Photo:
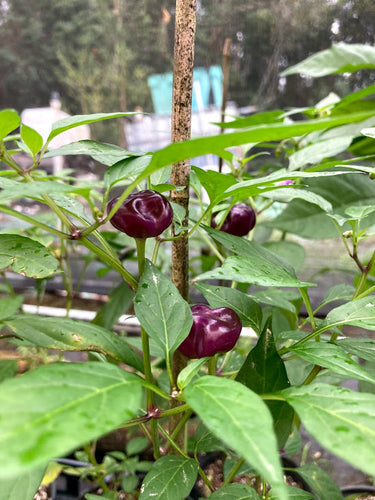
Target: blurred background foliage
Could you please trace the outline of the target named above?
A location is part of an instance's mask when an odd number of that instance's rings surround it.
[[[47,106],[52,90],[60,93],[64,110],[72,114],[132,110],[139,107],[148,112],[153,112],[151,95],[147,82],[148,75],[172,71],[175,0],[27,0],[1,0],[0,5],[0,108],[11,107],[19,111],[28,107]],[[280,79],[280,71],[337,42],[374,44],[375,30],[375,2],[371,0],[202,0],[198,2],[196,50],[195,66],[208,67],[222,62],[222,50],[226,37],[232,40],[229,99],[241,107],[256,106],[261,110],[289,106],[310,106],[332,91],[342,96],[349,92],[370,84],[375,77],[371,72],[358,72],[353,75],[328,76],[316,80],[298,75]]]

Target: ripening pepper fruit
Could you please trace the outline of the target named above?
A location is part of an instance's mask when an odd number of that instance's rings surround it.
[[[248,205],[244,203],[240,203],[235,205],[231,208],[220,229],[221,231],[237,236],[244,236],[248,234],[254,227],[256,222],[256,215],[254,210]],[[211,222],[211,226],[215,228],[216,226],[215,217],[213,217]]]
[[[128,196],[114,215],[110,220],[111,224],[117,229],[134,238],[148,238],[160,235],[172,223],[173,213],[170,203],[164,196],[157,192],[152,190],[145,190],[133,193]],[[109,212],[120,197],[116,197],[108,203],[107,210]]]
[[[188,358],[195,358],[210,357],[218,353],[230,351],[235,345],[240,335],[242,327],[241,321],[236,312],[229,308],[224,307],[213,309],[206,305],[202,304],[198,304],[191,307],[193,318],[193,324],[187,338],[183,341],[179,347],[179,351]]]

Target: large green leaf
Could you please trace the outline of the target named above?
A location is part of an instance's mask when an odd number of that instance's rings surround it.
[[[129,346],[123,338],[119,337],[114,333],[97,325],[65,318],[53,318],[37,316],[25,316],[27,315],[5,321],[5,325],[9,328],[19,337],[38,346],[53,349],[57,349],[65,351],[91,351],[100,352],[137,369],[143,372],[143,365],[141,357]]]
[[[36,181],[28,183],[14,182],[10,183],[8,179],[1,179],[0,184],[0,188],[4,188],[0,192],[0,202],[3,203],[20,198],[39,198],[43,195],[47,195],[57,193],[67,193],[76,191],[79,187],[50,180],[46,181]]]
[[[58,363],[44,366],[28,372],[16,378],[7,380],[0,385],[0,458],[2,465],[0,469],[0,478],[7,478],[13,475],[22,474],[28,470],[45,464],[54,457],[63,456],[77,447],[110,431],[135,415],[140,407],[142,392],[141,379],[111,364],[95,362],[85,363]]]
[[[143,481],[139,500],[146,500],[150,498],[157,500],[183,500],[188,496],[196,480],[198,467],[195,460],[178,456],[168,455],[160,458],[155,462]]]
[[[242,283],[250,283],[263,286],[303,287],[310,286],[315,286],[314,284],[301,282],[295,275],[294,269],[285,261],[272,252],[255,242],[206,227],[206,231],[215,239],[231,251],[238,255],[229,256],[224,262],[221,267],[215,268],[199,276],[198,280],[210,279],[233,280]]]
[[[327,158],[331,158],[346,150],[350,145],[352,141],[352,135],[347,136],[335,137],[317,141],[298,150],[289,157],[289,169],[294,170],[305,167],[307,165],[315,165]]]
[[[312,463],[307,463],[294,470],[301,476],[311,489],[313,491],[317,494],[320,500],[343,500],[343,494],[337,485],[329,475],[317,465]]]
[[[0,234],[0,270],[11,267],[14,272],[33,278],[44,278],[50,276],[56,272],[58,267],[58,261],[52,256],[44,245],[32,239],[23,236],[12,234],[5,234]]]
[[[181,343],[189,334],[192,324],[192,314],[189,305],[181,296],[174,284],[159,271],[151,262],[147,261],[145,269],[139,284],[135,299],[134,306],[135,312],[142,326],[148,334],[164,351],[167,355],[175,351]]]
[[[71,143],[49,151],[43,156],[46,158],[57,156],[74,155],[87,155],[92,157],[93,159],[106,166],[110,166],[126,158],[140,155],[140,153],[132,153],[116,145],[89,140],[83,140]]]
[[[218,490],[211,494],[210,498],[214,500],[261,500],[262,498],[255,490],[246,484],[233,483],[222,487]]]
[[[212,432],[253,466],[272,486],[279,500],[286,500],[287,496],[277,446],[277,441],[273,429],[272,418],[266,405],[259,396],[240,383],[229,379],[211,376],[203,376],[185,389],[186,401],[199,416],[204,423]]]
[[[88,124],[108,119],[117,118],[137,114],[133,112],[119,112],[117,113],[101,113],[85,115],[79,115],[71,116],[67,117],[55,122],[52,127],[52,130],[48,137],[47,142],[48,143],[55,137],[60,134],[67,130],[74,128],[81,125]]]
[[[375,330],[375,296],[372,295],[349,302],[331,310],[326,316],[325,323],[330,326],[349,325],[357,326],[366,329]]]
[[[228,148],[244,144],[268,141],[280,141],[287,138],[303,135],[315,131],[364,120],[373,115],[373,110],[327,118],[291,123],[269,123],[251,127],[244,131],[229,133],[189,140],[189,141],[173,143],[155,152],[151,162],[144,175],[147,175],[161,168],[183,160],[208,154]]]
[[[42,481],[45,471],[45,467],[43,466],[19,476],[8,479],[1,479],[0,488],[0,500],[33,500],[38,489]]]
[[[312,204],[320,206],[324,211],[329,212],[332,210],[332,205],[326,200],[322,197],[308,190],[289,187],[290,188],[285,188],[268,191],[261,195],[266,198],[283,203],[288,203],[294,199],[300,199]]]
[[[309,179],[309,190],[321,196],[331,204],[334,214],[346,216],[345,211],[352,206],[369,206],[375,204],[375,185],[369,181],[368,176],[355,174],[348,174],[334,177],[325,177],[314,179]],[[323,209],[324,206],[320,207],[300,199],[291,201],[282,213],[266,225],[307,238],[314,239],[337,237],[338,233],[333,222]],[[366,223],[368,227],[375,222],[375,214],[370,214],[366,219]],[[343,230],[350,229],[350,225],[344,225]]]
[[[341,349],[357,356],[362,359],[370,361],[375,361],[375,340],[367,338],[345,338],[334,341]]]
[[[290,384],[285,367],[284,363],[278,353],[276,347],[271,329],[266,325],[256,345],[250,352],[241,368],[236,376],[236,380],[258,394],[272,393],[287,388]],[[278,447],[282,448],[287,440],[291,430],[294,413],[293,409],[289,405],[283,401],[267,401],[267,405],[273,418],[276,435],[278,439]]]
[[[20,122],[20,118],[16,110],[10,109],[5,109],[0,112],[0,140],[4,139],[7,135],[13,131],[19,126]]]
[[[375,475],[375,448],[373,444],[375,439],[375,395],[355,392],[345,388],[321,384],[313,384],[308,386],[294,387],[283,390],[282,394],[289,403],[295,409],[308,432],[328,450],[350,463],[355,467],[370,475]]]
[[[281,76],[285,76],[300,73],[314,77],[319,77],[331,74],[354,72],[363,69],[375,69],[375,48],[369,45],[340,43],[332,46],[328,49],[319,52],[309,57],[303,61],[295,65],[290,67],[281,73]]]
[[[245,293],[238,290],[227,287],[196,283],[195,286],[204,296],[212,308],[224,307],[228,307],[232,309],[240,316],[243,327],[249,326],[259,333],[260,333],[262,321],[262,310],[259,304],[256,302]]]
[[[289,348],[293,353],[297,354],[302,358],[311,363],[331,370],[334,372],[345,376],[349,379],[354,379],[363,380],[367,382],[375,383],[375,378],[351,358],[339,347],[333,344],[325,342],[317,342],[311,341]]]

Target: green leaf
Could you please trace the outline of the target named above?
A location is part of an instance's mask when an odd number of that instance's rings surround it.
[[[147,261],[145,269],[139,284],[135,299],[134,306],[135,312],[141,324],[151,338],[163,349],[166,354],[174,352],[189,333],[192,325],[192,314],[189,305],[181,296],[174,284],[159,271],[151,262]]]
[[[345,338],[334,341],[338,346],[345,351],[357,356],[362,359],[370,361],[375,361],[375,340],[367,338]]]
[[[5,325],[21,338],[38,346],[53,349],[57,349],[65,351],[91,351],[100,352],[137,369],[143,372],[143,365],[141,357],[127,344],[124,338],[119,337],[114,333],[104,328],[93,324],[66,318],[54,318],[38,316],[28,316],[24,315],[12,320],[5,321]]]
[[[194,435],[189,438],[189,445],[192,445],[192,451],[195,453],[207,453],[211,452],[224,451],[225,448],[221,440],[208,430],[206,426],[200,421]]]
[[[332,205],[326,200],[322,197],[310,191],[305,190],[292,187],[289,187],[266,192],[262,195],[266,198],[283,203],[288,203],[294,199],[300,199],[304,201],[318,206],[326,212],[332,211]]]
[[[22,295],[18,295],[14,297],[4,297],[0,298],[0,321],[1,321],[14,315],[17,313],[22,305],[24,298]]]
[[[294,352],[307,361],[313,364],[329,369],[338,374],[346,376],[349,379],[354,379],[363,380],[367,382],[375,383],[375,378],[347,355],[337,346],[333,344],[325,342],[320,342],[311,341],[298,345],[289,347],[290,351]]]
[[[304,135],[311,132],[341,125],[348,123],[352,123],[364,120],[373,116],[373,110],[326,118],[292,123],[275,123],[258,125],[248,128],[244,131],[223,134],[195,139],[187,141],[173,143],[157,151],[153,155],[152,160],[149,166],[145,172],[146,175],[150,174],[158,169],[187,159],[192,158],[192,153],[196,157],[222,150],[227,148],[250,143],[255,143],[267,141],[280,141],[287,138]]]
[[[30,469],[46,464],[51,458],[66,455],[79,446],[112,430],[135,415],[140,407],[142,391],[141,379],[111,364],[94,362],[84,363],[59,363],[42,366],[13,379],[8,379],[0,385],[0,459],[2,463],[0,477],[4,478],[23,473]]]
[[[266,405],[259,396],[240,383],[229,379],[211,376],[203,376],[185,389],[186,401],[199,416],[207,427],[209,429],[232,449],[247,460],[272,486],[278,495],[279,500],[286,500],[287,496],[277,447],[277,443],[273,428],[272,418]]]
[[[205,356],[204,358],[198,359],[190,362],[179,372],[177,380],[177,385],[180,390],[182,390],[190,383],[192,379],[196,376],[200,369],[209,358]]]
[[[355,291],[354,286],[344,283],[335,285],[329,289],[324,298],[323,302],[318,307],[322,307],[332,302],[339,301],[347,301],[351,299]]]
[[[111,329],[120,317],[128,311],[134,297],[134,293],[126,283],[122,282],[114,290],[109,293],[108,300],[98,312],[92,322],[107,329]]]
[[[334,157],[347,149],[350,145],[352,141],[352,135],[346,136],[336,137],[320,140],[314,143],[308,145],[292,154],[289,158],[289,170],[296,170],[304,167],[307,165],[316,165],[325,159]]]
[[[348,207],[355,206],[369,206],[375,204],[375,192],[373,186],[367,176],[355,174],[349,174],[347,175],[339,175],[335,177],[325,177],[314,179],[309,179],[309,190],[321,196],[329,202],[332,206],[333,213],[346,217],[345,212]],[[315,239],[336,237],[338,232],[329,216],[318,206],[299,199],[291,201],[283,212],[272,221],[265,223],[266,225],[307,238],[311,238]],[[370,214],[367,219],[367,225],[375,224],[375,214]],[[350,225],[345,225],[343,230],[350,229]]]
[[[281,73],[281,77],[299,73],[313,77],[319,77],[332,74],[343,73],[350,73],[355,72],[361,69],[375,69],[375,48],[369,45],[340,43],[333,45],[328,49],[318,52],[299,63],[290,67]]]
[[[300,294],[293,291],[282,290],[276,289],[271,289],[264,291],[255,291],[248,296],[252,298],[256,301],[262,303],[262,304],[280,308],[290,312],[296,315],[296,306],[291,302],[302,299],[301,298]]]
[[[306,482],[311,489],[315,492],[321,500],[343,500],[343,494],[339,488],[329,475],[316,464],[305,464],[297,468],[296,471]]]
[[[371,475],[375,475],[375,449],[373,445],[375,437],[374,419],[375,415],[375,395],[355,392],[345,388],[332,386],[324,384],[313,384],[309,386],[293,387],[283,390],[282,394],[298,414],[308,432],[325,448],[364,472]]]
[[[270,286],[297,287],[316,286],[311,283],[305,283],[298,280],[293,269],[289,264],[267,249],[255,242],[206,227],[204,228],[213,238],[238,255],[228,257],[221,266],[198,276],[197,280],[210,279],[232,280],[242,283],[249,283],[261,286]]]
[[[262,498],[254,489],[249,486],[245,484],[233,483],[222,487],[211,494],[210,498],[214,500],[261,500]]]
[[[271,329],[266,325],[256,345],[250,352],[237,375],[236,380],[258,394],[272,393],[291,386],[290,384],[284,364],[276,349],[275,343]],[[286,403],[282,401],[265,401],[273,418],[275,431],[278,439],[278,447],[282,448],[287,440],[291,430],[294,413],[293,409]]]
[[[45,471],[46,466],[42,466],[24,474],[8,479],[6,478],[1,480],[0,495],[0,500],[33,500],[36,493],[42,481]]]
[[[8,179],[0,179],[0,188],[4,188],[0,193],[0,202],[2,203],[21,198],[39,198],[43,195],[47,194],[75,192],[79,187],[49,180],[47,181],[36,181],[29,183],[14,182],[10,183]]]
[[[81,202],[69,195],[55,193],[53,194],[49,194],[50,197],[58,206],[71,215],[77,218],[81,218],[82,219],[87,220],[87,215],[85,210],[85,206]]]
[[[258,303],[256,302],[246,294],[238,290],[226,287],[197,283],[194,285],[203,295],[209,303],[211,307],[215,308],[222,307],[228,307],[234,310],[239,316],[244,327],[249,326],[259,333],[261,332],[262,316],[262,310]]]
[[[128,456],[140,454],[143,451],[149,446],[149,442],[148,438],[140,436],[139,437],[135,437],[129,440],[126,445],[126,452]]]
[[[139,500],[145,500],[151,498],[158,500],[183,500],[188,496],[195,483],[197,475],[197,464],[194,459],[185,458],[180,456],[167,455],[160,458],[155,462],[143,481]]]
[[[57,121],[53,124],[51,133],[49,135],[47,140],[47,144],[55,137],[65,131],[76,127],[81,125],[88,124],[108,119],[116,118],[120,117],[129,116],[137,113],[131,112],[120,112],[118,113],[101,113],[85,115],[80,115],[70,116]]]
[[[371,330],[375,330],[375,296],[368,296],[366,297],[349,302],[331,310],[326,316],[325,323],[330,327],[341,325],[352,325]]]
[[[306,500],[315,499],[315,496],[313,494],[298,487],[291,486],[287,486],[288,499],[291,500]],[[273,496],[272,489],[271,490],[268,495],[267,494],[266,500],[278,500],[277,496]]]
[[[33,278],[44,278],[50,276],[56,272],[58,267],[58,262],[41,243],[26,237],[18,235],[5,233],[0,235],[0,270],[11,267],[14,272]]]
[[[212,204],[214,204],[216,199],[228,188],[237,182],[235,178],[232,174],[223,174],[216,171],[208,170],[204,170],[200,168],[196,167],[192,167],[192,169],[196,174],[202,186],[206,191],[209,197]]]
[[[58,156],[73,155],[88,155],[98,162],[106,166],[110,166],[126,158],[140,155],[140,153],[136,153],[130,152],[116,145],[89,140],[83,140],[71,143],[49,151],[42,157],[47,158]]]
[[[4,139],[7,135],[16,129],[20,124],[20,118],[16,110],[10,109],[5,109],[0,112],[0,140]]]
[[[291,265],[296,272],[300,270],[303,266],[305,258],[305,250],[303,246],[293,241],[280,240],[278,241],[271,241],[263,243],[263,247],[266,248],[283,259]]]
[[[37,131],[30,127],[22,123],[21,128],[21,138],[27,146],[31,152],[34,157],[41,149],[43,145],[43,139],[41,135]]]
[[[281,110],[271,110],[273,111],[268,111],[254,114],[244,118],[238,118],[229,122],[221,123],[215,123],[222,128],[244,128],[262,124],[269,124],[278,122],[279,123],[283,121],[284,112]]]
[[[147,167],[150,163],[152,157],[149,155],[144,155],[140,156],[127,158],[116,163],[111,166],[105,171],[104,178],[105,185],[107,188],[112,187],[117,183],[124,181],[124,180],[131,179],[141,174]]]

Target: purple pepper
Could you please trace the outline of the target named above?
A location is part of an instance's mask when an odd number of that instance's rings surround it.
[[[128,196],[114,215],[110,220],[111,224],[117,229],[134,238],[148,238],[160,235],[172,223],[173,213],[170,203],[164,196],[157,192],[152,190],[145,190],[133,193]],[[109,212],[120,197],[116,197],[108,203],[107,210]]]
[[[235,345],[240,335],[242,328],[241,320],[235,311],[226,307],[212,309],[208,306],[203,304],[198,304],[191,307],[193,318],[193,324],[187,338],[183,341],[179,347],[179,351],[188,358],[200,358],[208,356],[211,357],[217,353],[230,351]]]
[[[235,205],[231,208],[220,229],[221,231],[237,236],[244,236],[248,234],[254,227],[256,222],[256,215],[254,210],[248,205],[244,203],[240,203]],[[211,222],[211,226],[215,228],[216,226],[215,218],[213,217]]]

